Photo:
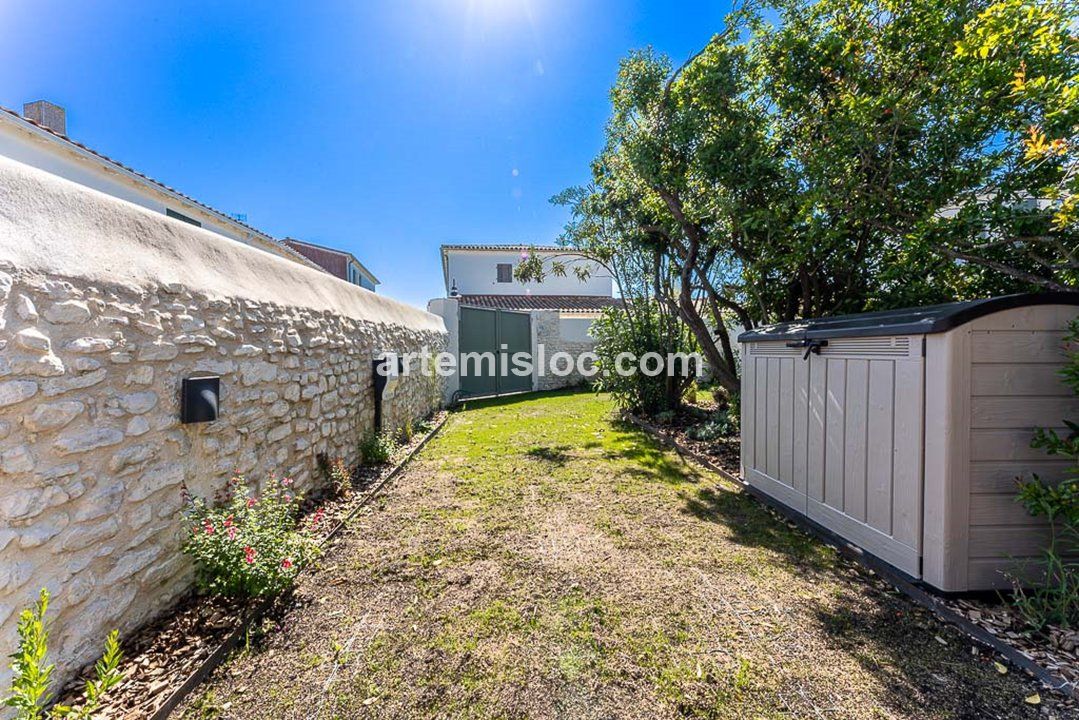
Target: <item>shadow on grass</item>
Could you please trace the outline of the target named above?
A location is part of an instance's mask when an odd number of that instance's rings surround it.
[[[543,461],[554,465],[561,466],[565,465],[570,456],[568,452],[571,448],[567,445],[559,445],[557,446],[535,446],[525,451],[525,455],[531,459]]]
[[[1037,709],[1023,703],[1023,698],[1030,692],[1018,675],[999,675],[988,656],[972,656],[967,641],[959,638],[957,633],[946,630],[919,608],[914,607],[902,597],[874,588],[863,594],[848,592],[834,599],[830,606],[813,608],[812,615],[832,646],[841,649],[880,683],[880,705],[897,713],[948,718],[1032,718],[1040,716]]]
[[[678,455],[665,448],[659,441],[633,424],[620,420],[614,420],[609,424],[613,432],[609,440],[609,446],[602,455],[608,459],[619,459],[628,461],[638,467],[621,468],[620,473],[651,480],[659,480],[670,485],[679,485],[687,483],[698,483],[701,479],[701,473]]]
[[[757,499],[745,492],[730,486],[715,486],[702,488],[685,496],[685,512],[700,520],[721,524],[729,530],[731,540],[744,546],[761,547],[787,556],[795,563],[812,567],[818,570],[826,570],[832,567],[835,561],[834,550],[813,536],[801,530],[792,528],[781,518],[762,505]]]

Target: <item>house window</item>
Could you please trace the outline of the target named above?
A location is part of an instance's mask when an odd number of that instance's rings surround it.
[[[201,222],[166,207],[166,215],[171,218],[193,225],[198,227],[202,227]]]
[[[497,266],[497,283],[511,283],[513,280],[512,264],[508,263],[499,263]]]

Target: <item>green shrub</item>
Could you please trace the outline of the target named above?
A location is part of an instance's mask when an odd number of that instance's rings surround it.
[[[1071,460],[1071,465],[1065,478],[1056,485],[1046,483],[1036,475],[1019,483],[1018,499],[1032,516],[1046,518],[1050,529],[1050,543],[1042,552],[1045,575],[1042,583],[1036,587],[1025,587],[1019,579],[1013,579],[1013,603],[1025,622],[1038,629],[1052,623],[1067,627],[1079,626],[1079,564],[1069,559],[1079,553],[1079,424],[1069,420],[1062,420],[1069,433],[1062,435],[1054,430],[1040,429],[1036,431],[1031,447],[1043,449],[1049,454]],[[1072,351],[1060,374],[1065,384],[1079,395],[1079,352]],[[1079,318],[1071,323],[1066,342],[1079,343]]]
[[[683,402],[691,404],[695,404],[698,399],[698,394],[699,388],[696,381],[690,381],[684,389],[682,397]]]
[[[737,435],[738,431],[736,426],[732,424],[727,414],[718,412],[713,418],[689,428],[686,433],[690,439],[708,442]]]
[[[396,449],[397,445],[392,434],[383,432],[384,433],[370,433],[363,438],[359,447],[362,465],[379,465],[388,462]]]
[[[400,436],[401,444],[407,445],[411,442],[415,434],[415,429],[411,419],[407,419],[401,427],[399,432]]]
[[[344,459],[339,457],[331,459],[324,453],[318,453],[315,458],[319,472],[331,487],[336,495],[344,495],[351,491],[353,483],[353,473]]]
[[[627,354],[638,359],[649,353],[658,353],[663,359],[676,352],[694,352],[696,348],[685,327],[677,317],[664,312],[656,302],[647,300],[626,300],[624,309],[607,309],[593,323],[590,332],[596,340],[595,352],[597,357],[593,386],[597,391],[609,393],[620,408],[650,415],[672,410],[680,405],[685,388],[694,377],[668,373],[666,368],[652,377],[637,371],[627,375],[618,373],[619,357]],[[622,365],[637,367],[635,362]]]
[[[329,462],[328,474],[334,491],[339,495],[345,494],[351,491],[353,482],[353,473],[343,458],[335,458]]]
[[[56,705],[49,710],[45,710],[53,698],[49,690],[55,666],[46,660],[49,632],[45,618],[50,597],[47,589],[43,587],[34,608],[25,610],[20,614],[17,627],[19,642],[17,651],[11,655],[13,676],[10,696],[4,700],[3,705],[16,709],[16,720],[51,720],[55,718],[91,718],[100,705],[102,698],[123,678],[118,669],[122,656],[119,647],[118,632],[114,630],[107,637],[103,655],[95,665],[93,679],[87,680],[84,691],[85,703],[80,707]]]
[[[189,497],[185,513],[190,528],[182,551],[194,559],[198,586],[214,594],[232,597],[262,597],[276,595],[290,587],[301,568],[319,555],[315,533],[322,518],[321,510],[304,527],[296,527],[301,498],[293,494],[291,479],[271,480],[267,491],[261,495],[252,495],[241,476],[230,481],[225,501],[220,507],[211,507],[202,499]]]

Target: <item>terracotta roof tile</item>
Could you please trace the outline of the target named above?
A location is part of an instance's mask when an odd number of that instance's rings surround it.
[[[509,295],[473,294],[459,296],[461,304],[466,306],[512,310],[554,310],[566,312],[595,312],[605,308],[622,306],[622,299],[604,296],[564,295]]]

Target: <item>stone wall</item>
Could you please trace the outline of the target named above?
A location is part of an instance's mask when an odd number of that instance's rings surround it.
[[[372,357],[380,351],[440,350],[446,335],[438,318],[315,271],[0,158],[0,656],[14,650],[16,615],[46,586],[54,594],[52,654],[61,679],[94,656],[111,627],[129,631],[163,610],[190,585],[190,567],[178,551],[181,542],[180,485],[208,498],[236,473],[255,483],[272,472],[293,477],[302,489],[320,482],[315,469],[316,452],[356,460],[358,442],[373,427]],[[439,381],[415,373],[402,379],[382,407],[387,428],[428,414],[441,403]],[[180,380],[200,372],[221,376],[220,419],[210,424],[182,425],[179,421]],[[8,685],[7,663],[0,672],[0,688]]]
[[[577,359],[580,354],[594,351],[595,341],[568,340],[563,338],[560,326],[560,314],[556,311],[532,311],[531,316],[534,337],[533,348],[533,356],[538,358],[538,348],[541,344],[544,349],[543,368],[544,374],[537,373],[534,378],[535,390],[550,390],[584,384],[588,380],[577,371]],[[568,353],[574,360],[574,370],[569,376],[557,376],[549,372],[551,357],[560,352]]]

